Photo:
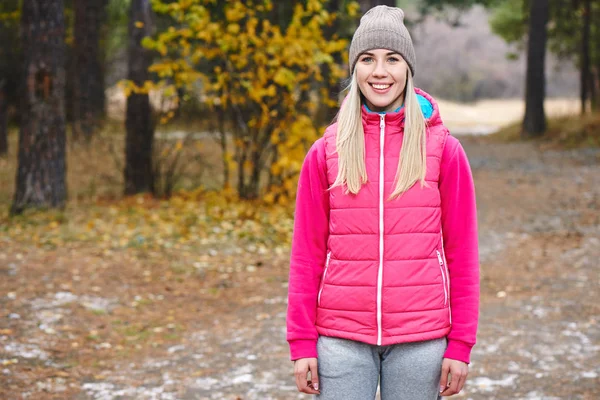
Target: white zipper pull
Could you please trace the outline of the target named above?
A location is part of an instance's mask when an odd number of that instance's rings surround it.
[[[443,285],[444,293],[444,306],[447,305],[448,301],[448,295],[446,283],[446,278],[444,270],[443,261],[442,257],[439,251],[437,249],[436,251],[440,267],[440,272],[442,276]]]
[[[380,114],[380,128],[384,128],[385,126],[385,114]]]
[[[322,278],[321,286],[320,290],[319,288],[317,303],[319,307],[321,302],[320,300],[324,286],[325,280],[329,265],[331,256],[331,251],[328,251],[326,261]]]

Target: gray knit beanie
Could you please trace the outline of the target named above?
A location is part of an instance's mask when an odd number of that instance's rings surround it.
[[[359,56],[366,51],[376,49],[387,49],[399,53],[407,63],[413,76],[415,75],[416,58],[412,40],[404,23],[404,11],[399,8],[382,5],[371,8],[363,15],[360,21],[359,26],[355,32],[349,50],[349,59],[350,73],[352,74]]]

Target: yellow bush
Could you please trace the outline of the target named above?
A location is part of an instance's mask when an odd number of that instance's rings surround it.
[[[223,115],[229,121],[235,121],[233,130],[225,137],[233,143],[235,151],[227,155],[229,164],[237,169],[239,195],[243,198],[255,198],[264,194],[258,181],[265,174],[269,175],[270,189],[269,203],[279,202],[281,198],[293,198],[293,190],[302,160],[310,144],[316,139],[321,128],[314,119],[319,107],[336,105],[334,91],[330,90],[344,75],[345,69],[335,64],[335,59],[343,60],[342,53],[348,46],[345,39],[332,39],[324,37],[323,29],[333,23],[337,15],[324,10],[325,0],[311,0],[306,2],[306,6],[296,5],[291,19],[281,26],[273,21],[272,2],[268,0],[248,1],[233,0],[222,2],[207,0],[185,0],[171,1],[153,0],[154,11],[170,16],[173,25],[153,38],[145,41],[146,46],[159,52],[162,56],[150,69],[171,85],[197,91],[199,87],[207,105]]]

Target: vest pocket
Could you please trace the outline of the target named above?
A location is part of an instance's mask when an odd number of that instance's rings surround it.
[[[320,306],[321,302],[321,295],[324,288],[326,275],[328,270],[330,260],[331,256],[331,252],[330,250],[327,254],[326,262],[323,274],[321,281],[321,285],[318,294],[318,306]]]
[[[444,305],[445,307],[448,303],[448,296],[447,281],[448,277],[446,275],[446,269],[444,261],[442,256],[439,250],[436,250],[438,261],[443,282],[444,296]]]

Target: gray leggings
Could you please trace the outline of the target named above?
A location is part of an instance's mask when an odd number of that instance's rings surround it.
[[[375,398],[379,381],[381,400],[433,400],[440,399],[439,388],[443,355],[447,345],[446,338],[384,346],[371,345],[355,341],[323,336],[318,338],[318,367],[320,394],[315,398],[323,400],[370,400]]]

